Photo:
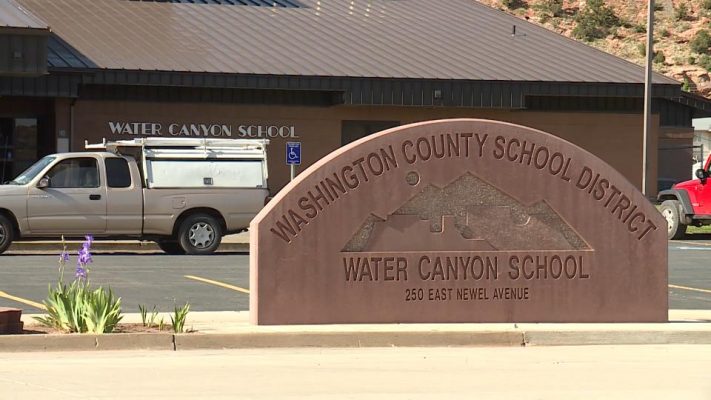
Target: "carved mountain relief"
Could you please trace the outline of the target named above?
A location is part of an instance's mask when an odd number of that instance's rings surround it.
[[[343,252],[422,251],[498,251],[527,250],[581,250],[590,248],[586,242],[543,200],[529,206],[523,204],[497,188],[470,173],[466,173],[442,188],[430,184],[385,219],[371,214],[345,246]]]

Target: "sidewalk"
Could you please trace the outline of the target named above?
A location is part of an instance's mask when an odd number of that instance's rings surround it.
[[[258,326],[249,323],[248,312],[194,312],[189,314],[185,327],[197,332],[184,334],[162,333],[126,333],[99,335],[78,334],[26,335],[12,335],[0,336],[0,352],[100,350],[181,350],[204,349],[329,347],[461,347],[484,346],[542,346],[668,344],[711,344],[711,310],[670,310],[670,323],[564,324],[560,323],[522,324],[503,323],[495,324],[383,324]],[[126,314],[122,323],[141,323],[140,314]],[[23,315],[26,329],[31,329],[38,323],[29,315]],[[169,315],[164,314],[165,321],[170,321]]]
[[[162,252],[155,242],[150,241],[128,240],[106,240],[96,239],[92,245],[92,252],[99,253],[145,252]],[[61,251],[62,245],[60,240],[53,240],[51,241],[21,241],[13,242],[7,251],[8,253],[21,252],[46,253],[54,254]],[[220,252],[248,252],[249,248],[249,232],[246,231],[241,233],[224,236],[218,250]],[[82,242],[77,240],[68,240],[66,243],[69,249],[80,248]]]

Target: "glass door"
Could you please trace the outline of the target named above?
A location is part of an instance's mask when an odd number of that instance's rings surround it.
[[[37,118],[0,118],[0,182],[5,182],[12,179],[18,174],[24,170],[37,160]]]

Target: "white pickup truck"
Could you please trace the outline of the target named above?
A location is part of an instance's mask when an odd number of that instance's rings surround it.
[[[168,254],[208,254],[217,250],[223,235],[245,231],[251,220],[263,207],[268,196],[267,175],[266,140],[144,138],[85,146],[92,151],[47,155],[10,182],[0,186],[0,252],[4,252],[15,239],[40,239],[93,235],[97,238],[154,240]]]

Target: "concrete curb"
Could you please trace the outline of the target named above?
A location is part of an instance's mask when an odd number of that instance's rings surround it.
[[[683,330],[667,331],[663,330],[635,331],[613,330],[615,331],[525,331],[524,336],[525,346],[570,346],[593,345],[643,345],[666,344],[711,344],[711,331],[705,330]]]
[[[121,334],[112,334],[97,335],[87,334],[29,334],[0,336],[0,352],[25,352],[48,351],[84,351],[107,350],[174,350],[174,335],[166,333],[141,333]]]
[[[433,347],[518,346],[522,346],[524,337],[523,332],[507,332],[297,332],[293,333],[283,332],[228,334],[176,334],[175,339],[176,350],[213,349],[268,348],[321,347],[344,348],[371,347]]]
[[[98,335],[80,334],[32,334],[0,336],[0,352],[74,351],[121,350],[176,350],[274,348],[303,348],[414,347],[484,347],[621,345],[680,344],[711,344],[711,330],[596,330],[553,331],[546,330],[458,331],[385,331],[275,332],[204,333],[173,334],[169,333],[125,333]]]

